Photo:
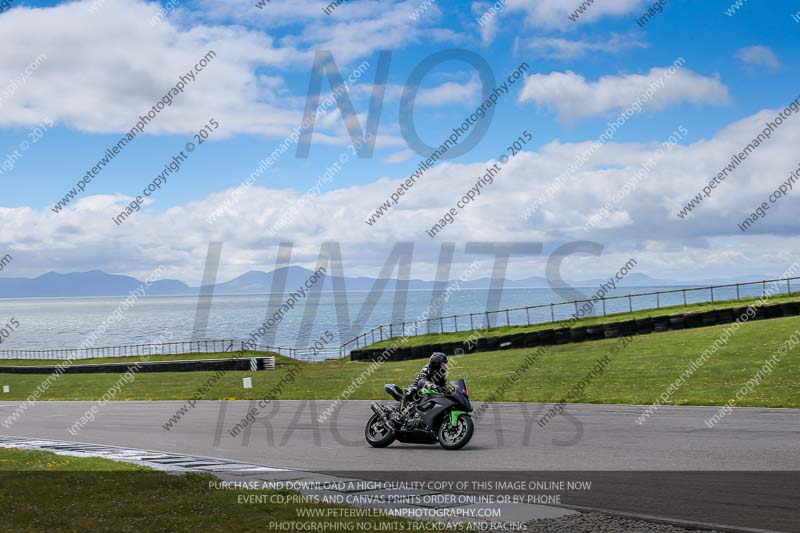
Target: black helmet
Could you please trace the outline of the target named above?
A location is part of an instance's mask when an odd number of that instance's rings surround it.
[[[431,356],[429,362],[429,366],[431,370],[438,371],[441,367],[443,365],[448,363],[448,358],[446,354],[439,352],[434,352]]]

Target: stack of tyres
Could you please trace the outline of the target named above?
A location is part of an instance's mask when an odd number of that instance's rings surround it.
[[[701,327],[704,325],[702,313],[688,313],[684,315],[684,321],[687,328],[696,328]]]
[[[653,332],[655,328],[654,321],[653,317],[646,317],[635,320],[637,334],[647,334]]]
[[[669,326],[671,330],[675,330],[684,329],[686,326],[685,322],[685,318],[684,314],[679,316],[671,317],[669,319]]]
[[[769,319],[774,318],[778,318],[783,316],[780,304],[776,305],[768,305],[761,308],[763,312],[763,318],[767,318]]]
[[[780,304],[782,314],[784,317],[788,317],[797,316],[800,312],[800,302],[788,302]]]
[[[733,309],[730,308],[726,309],[720,309],[715,311],[715,313],[717,324],[728,324],[734,322],[735,318],[734,314]]]
[[[603,325],[596,325],[594,326],[588,326],[586,329],[586,334],[587,340],[599,340],[604,338],[604,329]]]
[[[554,338],[553,340],[555,344],[565,344],[570,342],[570,328],[559,328],[554,331]]]
[[[669,331],[670,327],[669,317],[663,316],[665,317],[656,317],[653,322],[654,326],[654,332],[658,332],[657,333]]]
[[[570,329],[570,342],[581,342],[587,340],[587,327],[574,327]]]

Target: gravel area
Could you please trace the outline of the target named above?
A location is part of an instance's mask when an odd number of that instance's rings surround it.
[[[583,513],[557,519],[547,519],[535,520],[527,523],[527,531],[535,533],[663,533],[722,533],[717,531],[708,530],[688,529],[666,524],[661,524],[628,518],[595,513]]]

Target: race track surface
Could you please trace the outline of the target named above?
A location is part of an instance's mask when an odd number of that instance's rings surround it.
[[[800,410],[741,408],[726,417],[712,430],[704,424],[718,409],[701,407],[662,407],[643,425],[634,423],[643,407],[612,405],[569,405],[566,416],[559,416],[541,428],[537,422],[549,405],[501,403],[491,405],[477,421],[474,440],[462,451],[448,452],[436,446],[395,444],[385,449],[372,449],[363,440],[364,423],[370,415],[369,402],[349,401],[334,416],[320,423],[316,420],[331,403],[327,401],[274,401],[259,412],[254,423],[234,437],[229,433],[256,403],[247,401],[225,402],[199,402],[167,430],[163,426],[185,402],[110,402],[99,409],[97,416],[74,436],[67,431],[95,403],[91,402],[44,402],[34,405],[7,428],[0,424],[0,434],[103,444],[232,459],[266,465],[322,472],[346,472],[356,477],[379,479],[457,477],[471,474],[471,479],[592,480],[592,490],[564,495],[562,503],[727,525],[781,531],[800,531],[800,422]],[[0,401],[0,423],[21,403]]]

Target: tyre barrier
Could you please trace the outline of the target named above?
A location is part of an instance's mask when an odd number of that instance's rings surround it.
[[[432,352],[439,351],[449,354],[482,352],[584,342],[621,337],[713,326],[733,323],[740,317],[747,314],[748,306],[676,315],[667,315],[585,326],[553,328],[530,332],[490,337],[483,337],[468,343],[453,342],[398,348],[389,357],[382,357],[386,348],[366,348],[352,351],[350,355],[352,361],[394,360],[395,361],[428,358]],[[753,308],[755,315],[747,321],[787,317],[800,316],[800,302],[790,302]]]
[[[717,320],[717,324],[729,324],[735,321],[738,316],[734,315],[733,309],[722,309],[716,311],[715,315]]]
[[[554,331],[555,336],[554,341],[555,344],[566,344],[570,342],[570,337],[569,333],[571,328],[561,328]]]
[[[654,319],[654,332],[658,333],[665,332],[670,330],[670,326],[669,317],[658,317]]]
[[[685,317],[683,315],[679,316],[669,317],[669,328],[673,330],[678,330],[686,328],[685,321]]]
[[[0,365],[0,373],[23,374],[52,374],[56,372],[67,374],[102,373],[125,373],[130,371],[135,373],[154,372],[224,371],[251,371],[255,365],[256,370],[263,370],[274,369],[275,365],[274,357],[257,357],[253,358],[232,358],[193,360],[158,361],[114,363],[92,364],[72,364],[68,366],[50,365]]]
[[[570,342],[581,342],[587,339],[587,327],[576,327],[569,330]]]
[[[800,311],[798,311],[798,307],[800,307],[800,302],[791,302],[787,303],[780,304],[781,310],[784,317],[796,316],[796,314],[800,314]]]
[[[654,319],[651,317],[644,318],[635,320],[636,334],[645,334],[650,333],[654,331]]]
[[[685,327],[689,329],[703,327],[704,325],[703,317],[701,313],[688,313],[684,315]]]
[[[604,338],[604,329],[600,326],[588,326],[586,329],[587,336],[587,340],[599,340]]]
[[[636,325],[634,320],[625,321],[616,323],[620,331],[620,336],[631,336],[636,334]]]

